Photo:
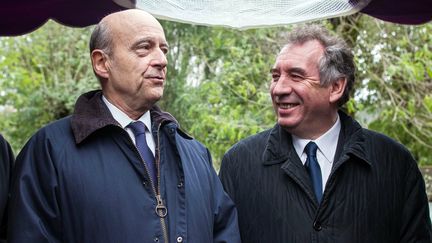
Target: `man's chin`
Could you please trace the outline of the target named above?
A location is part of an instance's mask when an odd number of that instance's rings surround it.
[[[286,130],[289,131],[295,128],[296,126],[297,128],[298,122],[291,120],[293,119],[283,118],[278,118],[278,121],[277,121],[280,126]]]
[[[158,102],[158,101],[162,99],[163,95],[163,93],[158,94],[152,95],[154,96],[150,98],[152,99],[149,99],[150,101],[153,105]]]

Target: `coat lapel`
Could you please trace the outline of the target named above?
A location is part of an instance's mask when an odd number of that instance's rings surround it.
[[[305,169],[292,144],[292,138],[290,134],[277,124],[273,128],[270,134],[263,154],[262,159],[264,165],[264,169],[269,166],[279,166],[285,173],[289,177],[302,189],[311,201],[318,207],[318,203],[313,192],[312,185],[308,175]]]

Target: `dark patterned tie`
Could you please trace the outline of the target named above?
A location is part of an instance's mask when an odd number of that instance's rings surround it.
[[[322,194],[322,179],[321,170],[317,160],[316,154],[318,147],[314,142],[310,142],[305,146],[305,151],[307,155],[307,159],[305,165],[306,168],[310,176],[315,194],[319,204],[320,202],[321,204]]]
[[[156,187],[157,183],[155,161],[153,154],[147,144],[146,139],[145,133],[147,128],[146,127],[144,123],[140,121],[136,121],[138,122],[133,122],[128,125],[128,126],[133,132],[135,136],[136,142],[136,147],[137,147],[140,154],[146,164],[146,167],[153,183]]]

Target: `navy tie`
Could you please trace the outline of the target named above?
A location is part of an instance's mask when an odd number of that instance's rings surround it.
[[[318,201],[318,203],[321,203],[322,195],[322,179],[321,170],[317,160],[316,154],[318,147],[315,142],[310,142],[305,146],[305,151],[307,155],[307,159],[305,165],[306,168],[310,176],[312,183],[315,195]]]
[[[148,146],[146,141],[146,137],[145,133],[147,128],[146,127],[144,123],[140,121],[136,121],[138,122],[132,122],[127,126],[131,129],[135,136],[136,142],[136,146],[142,158],[146,164],[146,167],[155,187],[157,185],[156,172],[155,163],[155,159],[152,152]]]

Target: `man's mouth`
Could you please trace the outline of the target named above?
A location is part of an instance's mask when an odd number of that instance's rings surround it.
[[[298,104],[292,103],[278,103],[278,107],[282,109],[288,109],[292,108],[296,106],[298,106]]]
[[[159,79],[164,80],[164,77],[162,76],[148,76],[145,78],[152,79]]]

